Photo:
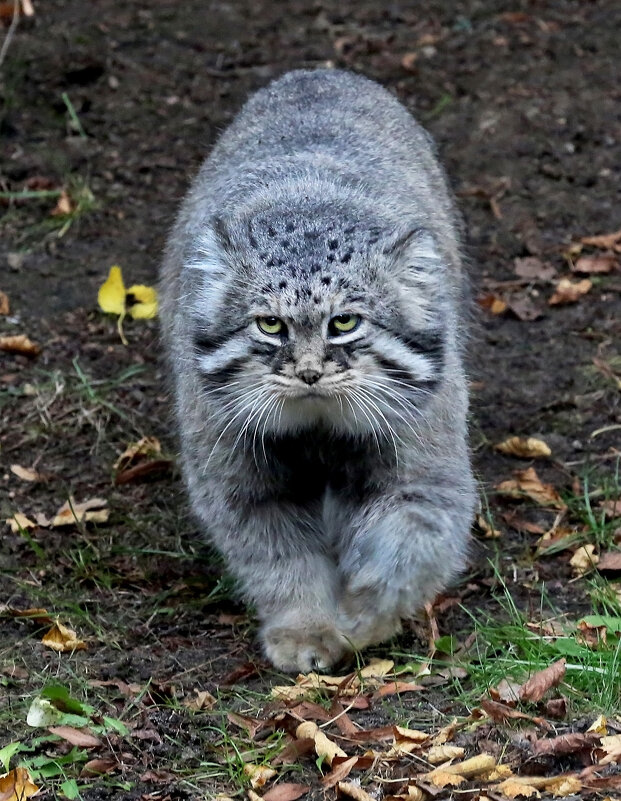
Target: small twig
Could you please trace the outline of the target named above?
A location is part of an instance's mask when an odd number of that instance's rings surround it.
[[[2,65],[10,44],[18,25],[20,13],[19,10],[19,0],[14,0],[13,16],[8,30],[0,50],[0,66]]]

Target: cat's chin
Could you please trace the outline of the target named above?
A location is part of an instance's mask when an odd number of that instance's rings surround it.
[[[334,395],[328,396],[314,392],[287,398],[281,410],[271,423],[272,432],[277,436],[316,429],[326,430],[351,436],[368,436],[372,431],[370,423],[355,413],[344,399]]]

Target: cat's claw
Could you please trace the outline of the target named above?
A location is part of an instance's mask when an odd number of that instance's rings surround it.
[[[349,642],[336,628],[329,624],[307,625],[298,628],[288,627],[270,627],[263,630],[262,635],[263,644],[266,656],[277,668],[285,672],[308,672],[312,670],[326,670],[339,661],[351,648]]]

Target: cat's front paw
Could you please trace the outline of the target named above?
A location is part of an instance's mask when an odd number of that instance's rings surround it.
[[[338,626],[354,648],[358,649],[387,641],[400,632],[402,627],[399,612],[381,596],[375,588],[364,588],[366,589],[346,590],[339,604]]]
[[[313,670],[325,670],[335,664],[352,649],[346,637],[330,623],[301,623],[300,626],[287,625],[265,626],[262,631],[262,641],[266,655],[276,668],[285,672],[307,672]]]

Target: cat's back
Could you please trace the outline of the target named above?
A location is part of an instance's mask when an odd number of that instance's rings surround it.
[[[220,212],[251,200],[254,191],[261,193],[267,183],[276,196],[279,181],[292,181],[296,176],[312,190],[314,184],[331,181],[384,203],[393,217],[409,217],[413,214],[445,217],[448,224],[452,223],[452,208],[443,172],[437,162],[431,138],[397,99],[380,85],[362,76],[339,70],[293,70],[253,95],[219,140],[200,173],[196,186],[201,190],[218,187],[217,203]]]

